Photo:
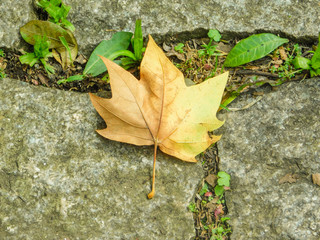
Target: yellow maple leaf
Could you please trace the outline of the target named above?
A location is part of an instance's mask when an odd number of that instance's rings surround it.
[[[158,146],[163,152],[185,161],[196,162],[195,156],[202,152],[212,144],[219,140],[221,136],[211,136],[207,133],[220,127],[224,123],[216,118],[216,113],[220,105],[222,96],[228,77],[228,72],[199,84],[189,87],[185,85],[183,74],[179,71],[165,55],[149,35],[149,40],[140,69],[140,80],[136,79],[133,75],[108,59],[101,57],[108,69],[112,94],[112,99],[100,98],[90,93],[90,97],[93,105],[107,124],[107,128],[96,131],[104,137],[113,140],[138,145],[154,145],[154,162],[152,190],[148,197],[153,198],[155,190],[155,174],[156,152]]]

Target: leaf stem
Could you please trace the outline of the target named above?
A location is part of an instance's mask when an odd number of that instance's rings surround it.
[[[148,198],[151,199],[154,197],[155,193],[155,172],[156,160],[157,146],[157,144],[158,146],[157,141],[155,141],[154,148],[154,154],[153,169],[152,185],[152,191],[148,194]]]

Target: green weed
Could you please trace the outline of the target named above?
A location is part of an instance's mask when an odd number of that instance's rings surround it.
[[[226,222],[231,219],[227,217],[223,217],[225,218],[221,218],[220,221],[217,226],[212,227],[211,232],[212,230],[212,235],[210,239],[211,240],[223,240],[227,239],[227,235],[231,233],[231,229],[228,223]]]
[[[297,56],[292,62],[294,66],[296,69],[307,70],[310,72],[310,76],[312,77],[320,75],[320,33],[319,36],[319,42],[317,47],[315,51],[312,51],[313,55],[311,59],[306,58],[301,56]]]
[[[182,43],[178,43],[174,48],[175,51],[180,53],[184,53],[184,50],[183,49],[185,45]]]
[[[226,189],[228,189],[230,186],[230,175],[225,172],[221,171],[217,174],[218,177],[217,184],[214,189],[215,193],[215,195],[219,197],[219,201],[217,202],[218,204],[220,200],[222,202],[221,200]]]
[[[142,58],[142,55],[144,51],[143,45],[143,41],[141,25],[141,19],[136,21],[134,36],[131,32],[118,32],[114,34],[110,40],[104,40],[95,48],[90,57],[87,63],[83,72],[83,75],[89,75],[94,77],[100,75],[108,70],[99,56],[99,55],[114,61],[126,69],[139,64]],[[133,50],[133,52],[129,50],[130,46]],[[114,60],[121,57],[123,57],[119,60]]]
[[[189,204],[188,208],[191,212],[195,213],[199,211],[197,209],[195,203],[194,204],[193,202]]]
[[[75,30],[74,26],[66,19],[71,7],[66,5],[60,0],[36,0],[36,4],[48,13],[48,21],[34,20],[30,21],[20,28],[20,33],[23,39],[28,43],[34,46],[34,53],[29,53],[20,57],[21,62],[32,66],[37,62],[41,62],[48,73],[53,73],[54,71],[53,67],[46,63],[48,57],[53,56],[61,65],[64,71],[69,65],[74,66],[72,61],[76,58],[78,51],[78,47],[77,42],[72,32]],[[51,53],[49,49],[55,49]],[[46,40],[50,38],[50,42]]]
[[[49,51],[50,41],[47,40],[47,37],[42,37],[38,35],[35,35],[34,38],[35,42],[34,47],[34,52],[31,53],[27,53],[19,57],[20,62],[23,64],[27,64],[32,67],[35,63],[37,63],[41,62],[43,65],[47,73],[50,74],[55,72],[53,67],[46,62],[50,56],[51,58],[53,53]]]
[[[66,5],[60,0],[39,0],[38,2],[37,0],[37,5],[44,9],[48,14],[49,16],[49,21],[50,21],[60,26],[73,32],[76,28],[66,19],[71,7]]]
[[[56,83],[59,84],[70,82],[83,80],[85,77],[84,75],[74,75],[72,76],[71,76],[66,79],[61,79]]]
[[[132,39],[131,40],[131,44],[133,51],[127,50],[120,50],[113,53],[110,57],[112,60],[117,58],[121,56],[125,56],[121,58],[120,59],[120,64],[124,69],[128,69],[133,67],[139,65],[142,59],[143,53],[146,50],[143,46],[143,38],[141,25],[141,21],[139,18],[136,22],[135,27],[135,31]]]
[[[0,50],[0,57],[5,57],[5,54],[3,50],[1,48]]]
[[[6,76],[6,75],[3,69],[1,67],[0,70],[0,79],[7,77]]]
[[[214,77],[218,70],[219,65],[219,61],[218,57],[224,54],[217,49],[217,42],[221,41],[221,36],[218,30],[209,30],[208,34],[209,40],[208,44],[202,44],[201,49],[197,50],[195,49],[191,49],[188,44],[178,43],[174,48],[174,50],[180,53],[186,53],[187,50],[189,54],[185,54],[186,60],[180,63],[176,63],[177,67],[182,70],[185,75],[185,77],[190,79],[196,83],[204,81],[210,78]],[[201,77],[199,80],[199,75]]]
[[[6,74],[4,72],[4,68],[3,70],[1,66],[0,69],[0,79],[7,77],[6,76]],[[0,50],[0,57],[5,57],[6,56],[3,50],[1,48]]]
[[[199,193],[200,196],[203,196],[207,191],[208,193],[208,185],[209,184],[205,183]]]
[[[290,52],[287,56],[287,57],[281,65],[277,67],[273,66],[269,70],[273,73],[277,73],[279,77],[279,78],[276,84],[273,85],[278,85],[282,84],[285,80],[289,80],[294,77],[297,73],[301,73],[302,72],[301,68],[299,71],[294,65],[294,59],[297,59],[301,54],[301,49],[299,45],[297,44],[295,44],[291,52],[289,51],[291,50],[288,46],[285,50],[288,52]],[[278,51],[277,50],[276,55],[279,55]]]
[[[95,48],[90,57],[86,65],[82,75],[78,75],[72,76],[66,79],[62,79],[58,81],[58,84],[69,82],[82,80],[88,76],[92,76],[94,77],[106,72],[108,70],[99,56],[102,56],[111,60],[112,60],[126,69],[139,65],[142,59],[145,49],[143,46],[143,38],[141,25],[141,21],[140,19],[136,21],[134,34],[127,32],[118,32],[114,34],[110,40],[104,40]],[[132,47],[132,51],[128,49]]]
[[[210,57],[213,56],[217,56],[221,55],[217,49],[216,50],[217,46],[216,44],[213,44],[213,42],[219,42],[221,38],[221,36],[218,30],[211,30],[213,29],[209,30],[208,35],[209,39],[210,39],[208,44],[204,44],[200,46],[204,48],[198,51],[200,57],[204,57],[206,56]]]

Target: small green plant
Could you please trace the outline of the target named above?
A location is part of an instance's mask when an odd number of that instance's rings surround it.
[[[90,57],[83,72],[83,77],[89,75],[94,77],[99,75],[107,71],[107,69],[105,65],[99,56],[99,55],[107,58],[116,62],[126,69],[127,69],[140,63],[144,49],[143,46],[143,41],[141,25],[141,20],[137,20],[136,23],[134,36],[131,32],[118,32],[114,34],[110,40],[104,40],[95,48]],[[128,50],[131,44],[133,52]],[[118,60],[114,60],[121,56],[126,56]]]
[[[5,75],[4,69],[0,68],[0,79],[1,79],[6,77],[6,73]]]
[[[47,37],[42,37],[38,35],[35,35],[34,38],[35,42],[34,47],[34,52],[30,53],[27,53],[19,57],[20,62],[23,64],[27,64],[32,67],[35,63],[37,63],[41,62],[43,65],[48,74],[54,73],[54,68],[46,62],[50,56],[51,58],[53,53],[49,51],[50,41],[47,40]]]
[[[50,21],[60,26],[73,32],[76,28],[66,19],[71,7],[66,5],[60,0],[37,0],[37,5],[44,9],[48,14],[49,16],[49,21]]]
[[[189,204],[188,209],[192,212],[194,213],[199,211],[197,209],[196,207],[196,204],[192,202],[192,203]]]
[[[20,33],[23,39],[28,43],[32,45],[36,45],[35,36],[40,36],[43,38],[50,39],[50,43],[48,47],[49,49],[53,49],[53,56],[62,66],[64,70],[70,65],[72,65],[72,61],[76,58],[78,50],[78,46],[74,35],[70,32],[54,23],[48,21],[32,20],[25,25],[20,28]]]
[[[185,45],[182,43],[178,43],[174,48],[175,51],[180,53],[184,53],[184,50],[183,49]]]
[[[202,188],[199,193],[201,195],[199,196],[203,196],[207,191],[208,193],[209,187],[207,183],[206,183],[205,182]]]
[[[219,196],[219,200],[220,199],[222,198],[225,191],[225,190],[229,188],[230,184],[230,175],[225,172],[221,171],[217,174],[218,177],[217,184],[214,189],[216,196]]]
[[[211,29],[210,31],[209,29],[208,35],[209,39],[210,39],[208,44],[204,44],[200,46],[204,48],[205,49],[198,50],[199,57],[208,57],[215,56],[215,66],[213,70],[211,72],[206,78],[205,80],[206,80],[215,76],[218,66],[218,56],[221,56],[221,54],[219,50],[217,50],[217,46],[219,45],[213,44],[213,42],[219,42],[221,38],[221,35],[218,30],[214,29],[215,30]]]
[[[6,76],[6,74],[4,72],[4,68],[3,70],[0,66],[0,79],[7,77]],[[1,48],[0,50],[0,57],[5,57],[5,54],[3,50]]]
[[[228,223],[226,222],[231,219],[227,217],[223,217],[225,218],[221,218],[220,221],[217,226],[212,228],[212,235],[210,239],[211,240],[223,240],[227,239],[227,235],[231,233],[231,229]]]
[[[121,56],[125,56],[121,58],[120,59],[120,64],[124,69],[128,69],[135,66],[139,65],[142,59],[144,50],[146,49],[143,47],[143,38],[141,25],[141,21],[139,18],[136,22],[135,27],[135,31],[132,39],[131,40],[131,44],[133,51],[133,52],[129,50],[120,50],[113,53],[110,57],[112,60],[117,58]]]
[[[107,71],[106,67],[100,57],[102,56],[114,61],[126,69],[133,67],[137,65],[141,62],[144,53],[142,30],[141,25],[141,21],[140,19],[136,21],[135,30],[134,34],[127,32],[118,32],[114,34],[110,40],[104,40],[95,48],[90,57],[84,69],[83,74],[71,76],[66,79],[59,79],[58,84],[66,83],[67,82],[80,81],[89,76],[95,77]],[[67,44],[63,44],[70,54],[70,50],[68,50]],[[131,45],[132,51],[128,50]],[[115,60],[120,57],[122,57],[119,60]],[[62,43],[64,42],[60,39]]]
[[[75,75],[71,76],[66,79],[61,79],[56,83],[59,84],[66,83],[68,82],[79,81],[84,79],[84,76],[82,75]]]
[[[272,85],[279,85],[283,83],[286,79],[289,80],[295,76],[295,74],[300,73],[303,71],[301,70],[297,70],[293,63],[294,61],[295,55],[296,57],[296,58],[301,55],[301,49],[299,45],[297,44],[295,44],[292,51],[291,52],[284,61],[284,63],[277,67],[273,66],[271,67],[270,71],[273,73],[277,73],[279,77],[279,78],[276,84]],[[290,51],[290,49],[288,46],[285,50]]]
[[[0,57],[5,57],[5,54],[3,50],[1,48],[0,50]]]
[[[209,30],[208,35],[209,39],[210,39],[208,44],[204,44],[200,46],[204,48],[200,50],[199,49],[198,53],[200,57],[203,56],[219,56],[220,54],[221,53],[217,52],[217,45],[214,45],[213,42],[219,42],[221,38],[221,36],[218,30],[211,30],[213,29]]]
[[[298,69],[308,70],[310,73],[310,75],[311,77],[320,75],[320,34],[319,36],[319,42],[316,51],[313,51],[313,55],[311,59],[306,58],[301,56],[297,56],[292,62],[295,68]]]
[[[23,39],[28,43],[34,46],[34,52],[20,57],[20,61],[33,66],[36,62],[40,61],[43,65],[48,73],[53,73],[54,71],[53,67],[46,63],[47,58],[53,56],[61,65],[64,70],[71,65],[73,67],[73,61],[76,57],[78,52],[78,47],[77,42],[72,32],[75,30],[74,26],[66,19],[71,7],[66,5],[60,0],[36,0],[36,4],[47,12],[49,17],[48,21],[32,20],[20,28],[20,33]],[[50,39],[50,43],[49,41],[43,39]],[[53,48],[52,52],[48,51]]]
[[[0,69],[0,79],[7,77],[6,76],[6,75],[2,69]]]

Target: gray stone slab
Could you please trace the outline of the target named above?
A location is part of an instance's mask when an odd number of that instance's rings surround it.
[[[107,140],[96,134],[95,129],[105,127],[103,121],[92,106],[87,94],[76,93],[33,86],[13,79],[0,79],[0,239],[149,239],[189,239],[195,236],[193,217],[187,208],[203,175],[201,164],[186,163],[161,153],[158,154],[156,185],[156,197],[148,201],[146,195],[150,190],[153,156],[153,147],[139,147]]]
[[[320,23],[319,10],[319,2],[314,0],[307,0],[302,2],[298,0],[264,1],[240,0],[211,0],[207,1],[189,0],[180,1],[174,0],[142,0],[138,1],[132,0],[121,0],[117,1],[103,0],[64,0],[72,7],[68,18],[76,27],[75,35],[81,51],[88,55],[101,40],[110,38],[113,32],[109,30],[122,31],[134,31],[135,20],[141,18],[144,35],[150,34],[156,37],[167,35],[174,38],[183,36],[191,38],[190,32],[195,36],[206,36],[208,29],[217,29],[223,33],[235,33],[245,35],[258,31],[281,33],[286,34],[294,38],[302,38],[309,41],[315,41],[318,37]],[[2,0],[0,4],[1,9],[5,9],[0,16],[0,46],[17,46],[20,40],[18,30],[28,20],[35,19],[30,7],[32,0],[26,0],[22,2],[13,4],[11,0]]]
[[[223,137],[218,143],[220,162],[220,169],[228,172],[231,176],[231,191],[227,192],[226,199],[229,212],[230,222],[233,228],[231,239],[237,240],[248,239],[273,239],[318,240],[320,235],[320,187],[312,183],[311,174],[320,173],[320,78],[299,82],[294,82],[280,86],[277,91],[264,95],[262,99],[247,110],[225,113],[220,118],[224,117],[227,121],[223,127]],[[242,107],[253,101],[253,98],[247,95],[242,95],[231,107]],[[299,179],[294,183],[278,183],[287,174],[295,174]]]
[[[24,40],[20,37],[19,28],[28,22],[32,20],[37,19],[37,16],[33,10],[32,1],[30,0],[23,1],[19,1],[1,0],[0,3],[1,14],[0,15],[0,47],[6,47],[10,48],[12,47],[17,48],[21,46],[20,42]]]

